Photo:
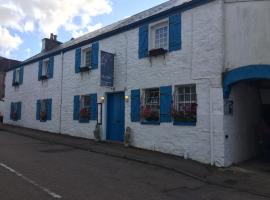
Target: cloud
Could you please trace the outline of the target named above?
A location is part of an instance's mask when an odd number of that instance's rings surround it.
[[[21,45],[21,39],[18,35],[14,35],[14,32],[21,33],[39,31],[42,37],[48,37],[51,32],[57,34],[60,28],[70,32],[74,36],[79,36],[85,32],[94,30],[103,26],[99,23],[95,24],[92,23],[92,18],[99,15],[112,13],[112,4],[110,0],[48,0],[44,1],[38,0],[0,0],[0,26],[1,30],[0,35],[2,39],[4,32],[6,37],[12,39],[10,44],[4,43],[8,46],[1,46],[1,53],[5,48],[7,53],[19,47],[13,44]]]
[[[9,57],[11,52],[12,51],[18,49],[19,46],[22,42],[21,38],[17,35],[12,35],[9,31],[9,30],[0,26],[0,54],[4,56]]]

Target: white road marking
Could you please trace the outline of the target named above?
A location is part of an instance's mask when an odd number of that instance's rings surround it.
[[[52,197],[57,199],[61,199],[62,197],[59,195],[51,191],[43,186],[42,186],[38,184],[34,181],[26,177],[22,174],[18,172],[10,167],[2,163],[0,163],[0,166],[6,169],[12,173],[23,179],[25,181],[29,183],[43,191]]]

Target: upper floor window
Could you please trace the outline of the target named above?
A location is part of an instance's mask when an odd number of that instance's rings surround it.
[[[151,89],[146,89],[143,91],[142,102],[143,103],[141,107],[141,116],[142,122],[159,122],[160,120],[160,89],[158,88],[155,88]]]
[[[169,29],[168,21],[162,21],[164,22],[159,22],[152,25],[151,26],[151,34],[150,32],[151,38],[151,49],[159,49],[161,48],[166,50],[168,49],[169,35],[168,33]]]
[[[196,123],[197,119],[197,103],[196,86],[194,85],[185,85],[181,86],[177,86],[175,89],[174,102],[173,111],[172,116],[173,114],[174,122],[177,123]]]
[[[42,67],[42,77],[47,78],[48,76],[49,61],[50,60],[44,60]]]
[[[88,67],[88,69],[91,65],[91,48],[89,47],[84,49],[83,48],[82,55],[82,63],[81,68],[86,67]]]
[[[18,85],[22,84],[23,80],[23,72],[24,68],[23,67],[19,67],[21,68],[18,68],[14,70],[13,71],[13,76],[12,85],[15,86],[20,86]]]
[[[17,68],[15,71],[15,83],[19,83],[20,69],[21,68]]]

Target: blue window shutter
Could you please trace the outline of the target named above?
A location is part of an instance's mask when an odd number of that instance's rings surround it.
[[[37,100],[36,107],[36,120],[40,120],[40,113],[41,105],[41,101],[39,100]]]
[[[46,111],[47,117],[46,118],[47,120],[51,120],[52,118],[52,99],[47,99],[46,102]]]
[[[79,120],[79,116],[80,102],[80,96],[78,95],[76,96],[74,96],[73,109],[73,120]]]
[[[169,17],[169,51],[175,51],[181,49],[181,16],[180,12]]]
[[[171,122],[172,120],[171,116],[172,98],[172,86],[165,86],[160,88],[160,122]]]
[[[75,51],[75,73],[79,73],[80,72],[81,62],[81,48],[77,48]]]
[[[148,45],[149,29],[148,24],[146,25],[144,25],[139,28],[139,50],[138,48],[139,59],[144,58],[148,56]]]
[[[14,103],[11,103],[10,112],[10,120],[12,120],[12,115],[14,108]]]
[[[23,82],[24,69],[23,65],[20,69],[19,78],[19,83],[22,84]]]
[[[48,78],[53,78],[54,66],[54,57],[53,56],[49,58],[48,74]]]
[[[92,44],[91,59],[91,65],[92,69],[96,69],[98,68],[99,58],[99,42],[96,42]]]
[[[91,94],[90,97],[91,104],[90,105],[90,110],[91,108],[90,113],[90,120],[97,120],[97,94]]]
[[[42,67],[43,61],[39,61],[38,75],[38,80],[41,80],[42,72]]]
[[[134,122],[139,122],[140,120],[140,91],[139,89],[137,90],[131,90],[131,121]]]
[[[12,84],[15,83],[16,76],[16,72],[17,71],[13,70],[13,79]]]
[[[20,102],[18,102],[17,105],[17,112],[18,120],[21,120],[21,107],[22,103]]]

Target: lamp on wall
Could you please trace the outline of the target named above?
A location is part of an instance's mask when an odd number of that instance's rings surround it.
[[[129,100],[129,96],[127,95],[125,95],[125,102],[128,102]]]
[[[104,96],[101,96],[100,98],[100,102],[103,103],[104,103],[105,99]]]

